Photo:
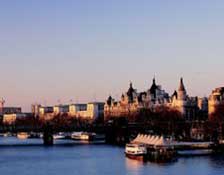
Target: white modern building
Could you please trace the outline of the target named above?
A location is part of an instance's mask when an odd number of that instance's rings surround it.
[[[64,105],[48,106],[42,106],[40,105],[36,106],[32,106],[32,109],[39,109],[37,110],[33,110],[33,114],[36,116],[40,116],[40,118],[47,119],[45,120],[51,119],[55,116],[59,114],[68,114],[68,116],[95,120],[97,118],[104,115],[104,103],[100,102],[89,102],[91,103],[83,104],[76,104]]]
[[[4,114],[3,117],[3,123],[6,124],[11,124],[15,123],[17,119],[22,119],[27,117],[28,116],[24,113],[16,113],[12,114]]]
[[[104,103],[100,102],[90,102],[92,103],[82,104],[73,104],[69,105],[69,114],[70,116],[74,116],[84,118],[94,119],[93,120],[104,114]]]
[[[6,107],[4,106],[5,102],[4,98],[3,100],[2,98],[0,101],[0,115],[9,114],[14,114],[12,113],[18,114],[16,113],[21,113],[22,111],[21,107]]]

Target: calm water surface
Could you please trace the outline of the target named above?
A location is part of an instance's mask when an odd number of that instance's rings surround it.
[[[9,144],[22,144],[19,146],[0,146],[0,175],[102,175],[123,175],[127,174],[134,175],[197,175],[224,175],[224,157],[205,157],[183,158],[179,158],[177,162],[169,164],[142,163],[138,161],[127,159],[124,155],[124,148],[105,145],[74,144],[70,145],[58,144],[52,147],[44,147],[40,145],[43,141],[39,140],[20,141],[14,138],[0,138],[0,145]],[[27,143],[32,144],[32,146],[22,145]]]

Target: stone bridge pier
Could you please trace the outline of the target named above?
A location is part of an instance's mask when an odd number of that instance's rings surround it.
[[[53,133],[52,126],[48,124],[47,123],[44,127],[43,136],[43,142],[45,146],[52,146],[54,144]]]

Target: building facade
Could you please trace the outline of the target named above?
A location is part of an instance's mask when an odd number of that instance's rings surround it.
[[[24,113],[13,113],[11,114],[4,114],[3,117],[3,123],[5,124],[9,124],[10,125],[15,123],[17,119],[23,119],[27,117],[28,115]]]
[[[198,100],[201,98],[195,97],[190,97],[187,93],[187,91],[185,87],[183,82],[183,78],[180,79],[179,87],[177,91],[175,90],[172,96],[171,97],[170,107],[178,110],[183,115],[186,120],[195,120],[199,119],[198,116],[199,110],[200,112],[199,103],[202,111],[203,110],[207,111],[206,101],[203,100]],[[198,102],[200,101],[200,103]]]
[[[56,105],[58,106],[54,106],[53,109],[53,113],[56,115],[64,113],[68,113],[69,111],[69,105]]]
[[[224,87],[221,87],[214,89],[209,97],[208,105],[208,109],[209,115],[210,115],[215,112],[217,106],[223,104],[224,104]]]
[[[69,115],[72,116],[83,118],[93,119],[93,120],[103,115],[104,113],[104,103],[100,102],[89,102],[91,103],[83,104],[75,104],[69,105]]]
[[[31,107],[31,113],[35,116],[33,117],[38,117],[39,116],[39,112],[41,107],[41,105],[36,103],[37,104],[32,104]]]
[[[171,97],[165,90],[163,90],[161,86],[156,84],[156,81],[154,77],[151,87],[147,90],[143,92],[138,93],[136,89],[134,89],[131,82],[129,88],[126,93],[122,94],[120,101],[115,101],[110,95],[105,103],[104,110],[104,116],[107,117],[119,116],[132,114],[137,112],[143,108],[152,109],[152,110],[158,107],[164,106],[178,110],[187,120],[191,120],[195,118],[199,110],[198,103],[198,97],[190,97],[188,96],[182,77],[180,80],[179,86],[177,92],[176,89]],[[201,100],[200,107],[206,110],[206,102]]]
[[[95,120],[97,118],[104,115],[104,103],[100,102],[90,102],[92,103],[82,104],[78,104],[62,105],[52,106],[54,107],[48,106],[49,107],[39,106],[38,109],[40,110],[36,111],[33,112],[37,112],[33,114],[35,115],[37,115],[42,119],[46,120],[50,120],[52,119],[57,115],[62,114],[66,114],[71,117],[75,117],[79,118]]]

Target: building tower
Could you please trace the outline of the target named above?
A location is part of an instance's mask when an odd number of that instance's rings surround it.
[[[3,113],[3,110],[5,102],[6,101],[2,98],[1,100],[0,98],[0,115],[4,114]]]
[[[186,107],[187,93],[183,82],[183,78],[181,78],[180,81],[180,83],[177,94],[178,105],[180,112],[184,115],[186,114],[185,105]]]
[[[224,87],[221,87],[214,89],[209,97],[208,104],[208,109],[209,115],[210,115],[215,112],[217,106],[220,105],[224,104]]]
[[[133,85],[131,81],[130,84],[128,91],[127,90],[128,103],[133,103],[134,102],[135,94],[135,88],[134,90]]]
[[[151,97],[154,102],[157,97],[157,95],[156,91],[158,87],[157,88],[155,77],[153,79],[152,87],[151,85],[150,91]]]

